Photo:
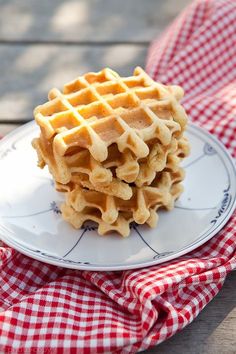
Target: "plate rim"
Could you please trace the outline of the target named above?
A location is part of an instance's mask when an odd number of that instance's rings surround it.
[[[194,241],[190,245],[185,247],[181,250],[174,253],[158,259],[155,259],[141,263],[137,263],[129,265],[115,265],[111,266],[107,265],[89,265],[81,262],[81,264],[77,263],[76,264],[63,262],[49,258],[49,256],[45,256],[41,254],[37,254],[36,251],[29,250],[13,239],[4,236],[4,234],[1,230],[0,238],[4,243],[23,254],[38,261],[60,267],[79,270],[102,271],[120,271],[145,268],[147,267],[159,265],[177,259],[201,246],[211,239],[226,225],[233,213],[236,207],[236,187],[234,193],[234,199],[226,217],[206,236],[198,241]],[[207,135],[220,149],[226,156],[232,168],[232,171],[236,178],[236,165],[234,159],[221,141],[206,129],[194,123],[190,122],[189,121],[187,131],[190,130],[200,131],[200,134]],[[24,131],[28,131],[37,126],[34,120],[32,120],[15,129],[0,140],[0,149],[13,137]],[[2,228],[0,224],[0,230]]]

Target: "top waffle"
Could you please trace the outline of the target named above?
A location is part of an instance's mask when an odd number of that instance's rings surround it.
[[[97,161],[105,161],[108,157],[108,147],[115,143],[119,151],[123,153],[130,152],[136,159],[141,159],[149,155],[149,147],[152,143],[157,142],[164,146],[170,145],[173,136],[180,138],[187,122],[185,111],[178,101],[183,95],[183,90],[177,86],[164,86],[153,81],[141,68],[137,67],[132,77],[123,78],[110,69],[105,69],[98,73],[89,73],[64,86],[63,92],[53,88],[49,93],[49,101],[35,109],[35,118],[41,129],[41,134],[45,140],[51,143],[55,159],[61,161],[61,156],[71,156],[85,149],[89,150],[92,157]]]

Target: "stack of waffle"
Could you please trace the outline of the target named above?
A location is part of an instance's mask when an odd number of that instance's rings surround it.
[[[98,231],[101,235],[114,230],[124,236],[128,236],[130,232],[130,223],[134,221],[139,224],[147,223],[151,227],[155,227],[157,222],[157,209],[163,207],[169,210],[182,191],[181,181],[184,177],[184,172],[180,165],[181,160],[188,155],[189,149],[188,141],[183,135],[187,121],[186,113],[179,102],[183,95],[183,90],[177,86],[165,86],[153,81],[141,68],[137,67],[131,77],[123,78],[109,68],[97,73],[88,73],[65,85],[62,92],[56,89],[49,91],[49,101],[35,109],[35,119],[41,130],[39,138],[34,139],[32,143],[38,154],[38,164],[42,169],[46,164],[55,181],[56,189],[66,194],[66,200],[61,208],[63,217],[76,228],[80,228],[86,220],[98,222]]]

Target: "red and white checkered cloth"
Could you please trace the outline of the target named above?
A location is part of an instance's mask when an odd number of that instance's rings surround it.
[[[193,320],[204,307],[220,290],[228,273],[236,267],[236,213],[222,231],[206,244],[189,254],[167,263],[140,270],[119,272],[96,272],[69,270],[46,264],[31,259],[6,246],[0,248],[0,353],[110,353],[134,353],[160,343],[180,330]],[[147,62],[147,71],[160,82],[179,84],[184,87],[186,93],[184,104],[192,120],[206,128],[214,134],[228,147],[232,154],[236,155],[236,0],[197,0],[184,11],[158,40],[151,45]]]

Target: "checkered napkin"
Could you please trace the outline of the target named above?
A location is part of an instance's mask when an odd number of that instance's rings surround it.
[[[45,264],[29,258],[6,246],[0,248],[0,353],[134,353],[160,343],[180,330],[192,321],[221,288],[228,273],[236,267],[236,214],[234,214],[223,230],[203,246],[192,252],[175,260],[159,265],[133,271],[115,272],[96,272],[71,270]],[[179,84],[184,87],[186,95],[183,103],[191,119],[214,134],[224,143],[234,156],[236,156],[236,3],[232,0],[203,0],[193,2],[175,21],[160,38],[155,41],[150,48],[147,63],[147,70],[155,79],[165,83]]]

